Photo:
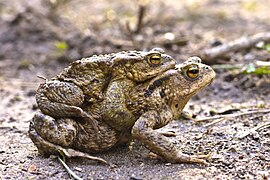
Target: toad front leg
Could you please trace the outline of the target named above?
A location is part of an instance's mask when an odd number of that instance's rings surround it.
[[[79,87],[72,83],[53,80],[40,85],[37,91],[36,98],[36,99],[38,106],[43,113],[47,115],[51,116],[55,118],[78,117],[83,119],[84,120],[85,120],[91,124],[95,127],[95,121],[93,117],[89,114],[84,111],[80,108],[84,102],[84,96],[83,92]]]
[[[132,136],[137,139],[141,141],[146,147],[155,153],[160,156],[165,160],[172,163],[194,163],[207,164],[207,163],[204,159],[208,158],[206,157],[208,156],[202,156],[190,155],[184,154],[175,147],[173,143],[169,141],[168,137],[162,136],[162,135],[153,129],[159,125],[162,118],[158,112],[154,111],[148,111],[139,118],[134,125],[132,131]]]
[[[130,130],[130,129],[136,120],[135,116],[127,109],[126,104],[126,95],[130,88],[134,86],[134,84],[131,80],[127,80],[121,79],[123,80],[114,80],[110,83],[106,92],[105,99],[103,102],[103,118],[106,123],[107,123],[116,130],[120,132],[126,131]]]

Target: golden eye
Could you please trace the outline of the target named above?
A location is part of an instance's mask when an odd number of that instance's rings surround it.
[[[187,73],[186,73],[189,78],[194,79],[198,77],[199,73],[199,69],[197,65],[193,65],[191,66],[187,69]]]
[[[159,54],[155,54],[151,55],[148,59],[148,63],[154,65],[159,65],[161,62],[161,55]]]

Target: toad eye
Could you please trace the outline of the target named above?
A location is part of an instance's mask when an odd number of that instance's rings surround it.
[[[148,63],[152,65],[159,65],[161,62],[161,55],[159,54],[155,54],[151,55],[148,59]]]
[[[193,65],[188,68],[186,73],[189,78],[194,79],[198,77],[199,73],[199,69],[197,65]]]

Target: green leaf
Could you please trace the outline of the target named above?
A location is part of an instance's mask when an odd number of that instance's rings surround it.
[[[263,49],[270,53],[270,43],[266,44],[260,43],[257,45],[258,48]]]
[[[68,48],[68,44],[67,43],[62,41],[59,41],[55,43],[55,46],[58,50],[63,51],[67,49]]]
[[[268,67],[260,67],[259,69],[258,67],[254,73],[258,75],[263,75],[270,74],[270,68]]]
[[[264,66],[256,68],[254,65],[255,64],[250,63],[252,64],[249,64],[245,70],[244,69],[243,74],[248,74],[263,75],[269,75],[270,73],[270,67],[268,66]]]
[[[269,53],[270,52],[270,43],[265,45],[265,51],[266,49]]]

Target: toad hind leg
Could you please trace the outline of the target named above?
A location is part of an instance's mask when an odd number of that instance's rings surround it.
[[[68,158],[79,157],[85,158],[107,164],[107,161],[101,158],[95,157],[85,153],[69,148],[73,144],[73,140],[75,139],[77,128],[75,122],[73,125],[71,119],[59,119],[61,125],[54,124],[54,119],[39,112],[38,111],[30,123],[29,130],[28,132],[31,139],[37,147],[40,153],[46,155],[54,154],[63,155]],[[62,121],[68,121],[69,127],[65,126],[66,127],[60,126],[64,124]],[[50,139],[50,142],[44,139]]]
[[[40,85],[37,91],[36,98],[36,99],[38,106],[43,113],[53,117],[55,118],[78,117],[82,118],[84,120],[90,124],[96,129],[96,121],[94,117],[90,114],[84,111],[79,107],[83,105],[84,100],[84,96],[83,92],[79,87],[72,83],[68,82],[63,82],[55,80],[53,81],[49,81],[45,83]]]
[[[105,160],[101,158],[89,155],[89,154],[74,150],[75,149],[68,148],[64,148],[61,146],[53,144],[45,140],[40,136],[37,134],[33,128],[30,128],[29,131],[29,135],[31,138],[33,142],[35,142],[36,145],[39,149],[40,154],[44,154],[40,149],[46,149],[47,151],[47,153],[50,152],[50,154],[58,154],[63,155],[68,158],[79,157],[85,158],[103,163],[107,164],[109,163]]]
[[[208,163],[204,160],[208,158],[208,156],[202,156],[190,155],[184,154],[176,148],[172,142],[170,142],[168,138],[155,131],[154,128],[157,123],[157,119],[161,119],[157,112],[153,111],[149,111],[144,114],[138,119],[133,127],[132,132],[132,136],[137,139],[141,141],[146,147],[150,149],[150,150],[158,155],[168,162],[175,163],[198,163],[207,165]]]

